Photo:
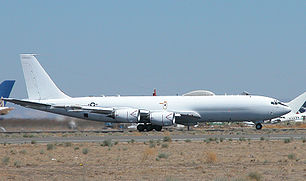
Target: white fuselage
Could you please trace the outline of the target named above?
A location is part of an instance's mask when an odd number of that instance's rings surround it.
[[[297,122],[302,122],[306,121],[306,112],[303,113],[295,114],[290,113],[282,116],[278,118],[273,119],[272,118],[271,123],[286,122],[292,121]]]
[[[244,95],[222,96],[216,96],[145,96],[99,97],[88,97],[42,100],[34,100],[36,102],[54,105],[74,105],[85,106],[93,105],[105,108],[133,108],[142,110],[146,110],[150,112],[165,111],[177,113],[184,112],[194,112],[200,115],[201,118],[196,121],[201,122],[209,121],[213,122],[218,121],[224,121],[228,122],[235,121],[251,121],[255,122],[275,118],[290,112],[290,108],[280,105],[274,105],[270,103],[274,101],[274,99],[268,97]],[[54,113],[74,117],[98,121],[109,122],[115,122],[117,121],[105,115],[101,114],[90,113],[86,118],[84,116],[84,112],[70,112],[69,110],[62,108],[52,108],[47,107],[43,108],[39,107],[31,106],[31,108]]]

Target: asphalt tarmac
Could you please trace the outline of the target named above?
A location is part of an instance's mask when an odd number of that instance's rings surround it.
[[[112,141],[125,142],[133,141],[138,142],[143,142],[151,140],[162,140],[166,135],[161,134],[159,135],[143,135],[138,136],[124,135],[117,135],[89,136],[82,136],[60,137],[56,137],[50,136],[39,138],[41,137],[23,138],[25,137],[15,138],[0,138],[0,143],[3,144],[5,143],[10,144],[19,144],[35,142],[36,143],[57,143],[70,142],[74,143],[91,142],[102,142],[105,140],[111,139]],[[230,134],[226,135],[217,135],[219,134],[213,135],[204,134],[194,135],[187,134],[169,135],[173,141],[182,141],[186,140],[197,141],[201,141],[206,140],[210,138],[215,138],[219,139],[222,138],[226,140],[228,139],[237,140],[243,139],[248,140],[248,139],[253,140],[262,140],[260,139],[269,140],[273,140],[296,139],[302,139],[306,138],[306,133],[300,133],[278,134],[255,134],[233,135]]]

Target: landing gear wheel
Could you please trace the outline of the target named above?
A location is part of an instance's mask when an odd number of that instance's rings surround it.
[[[146,124],[146,129],[148,132],[153,130],[153,125],[152,124],[148,124],[147,126]]]
[[[137,127],[137,129],[139,132],[143,132],[145,128],[145,126],[141,124],[140,123]]]
[[[154,128],[156,131],[161,131],[162,130],[162,126],[155,125]]]
[[[257,123],[256,126],[257,131],[258,130],[262,129],[262,124],[261,123]]]

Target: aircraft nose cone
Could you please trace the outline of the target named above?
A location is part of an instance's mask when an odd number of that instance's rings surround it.
[[[292,111],[291,110],[289,107],[284,107],[283,110],[283,114],[286,114]]]

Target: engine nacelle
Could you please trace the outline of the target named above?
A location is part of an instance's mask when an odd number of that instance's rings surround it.
[[[175,113],[171,112],[164,111],[162,112],[154,112],[150,113],[150,121],[153,125],[166,126],[170,126],[174,124],[175,122]]]
[[[117,120],[118,122],[129,123],[135,123],[139,121],[140,119],[140,111],[139,109],[135,109],[130,108],[126,109],[119,109],[114,111],[113,114],[113,118]]]

